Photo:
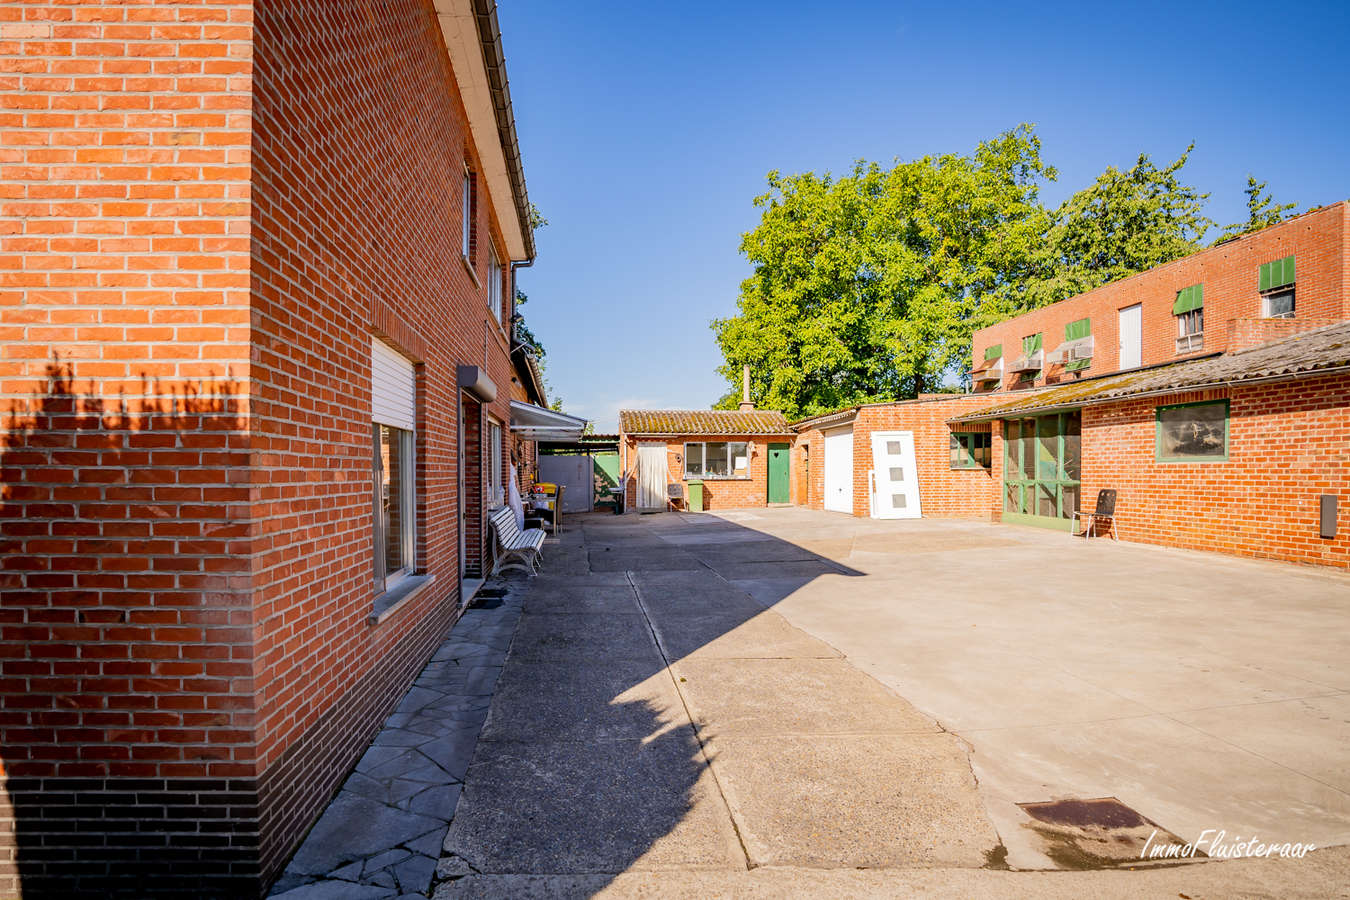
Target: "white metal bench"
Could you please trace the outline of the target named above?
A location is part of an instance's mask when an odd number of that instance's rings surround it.
[[[494,563],[492,571],[493,576],[506,568],[521,568],[531,576],[537,575],[537,566],[542,560],[542,549],[547,534],[541,529],[534,528],[522,530],[517,526],[514,511],[508,506],[491,513],[489,521],[494,537]]]

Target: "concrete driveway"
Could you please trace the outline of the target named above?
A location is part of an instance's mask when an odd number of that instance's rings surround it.
[[[1125,873],[1099,869],[1135,868],[1144,839],[1176,848],[1221,829],[1227,839],[1342,846],[1350,835],[1350,659],[1345,626],[1350,579],[1337,574],[1103,541],[1076,543],[1063,534],[960,520],[877,522],[791,508],[690,515],[570,517],[561,542],[547,547],[545,573],[532,583],[444,846],[436,897],[1098,896],[1350,896],[1350,850],[1340,847],[1293,859],[1229,861]]]
[[[768,509],[730,515],[741,527],[838,560],[864,577],[762,578],[734,582],[798,627],[830,644],[851,661],[969,743],[982,797],[1016,868],[1050,867],[1045,841],[1019,804],[1070,797],[1112,797],[1190,842],[1209,829],[1261,841],[1313,843],[1320,847],[1350,843],[1350,577],[1334,572],[1094,539],[1090,542],[1029,528],[947,519],[877,522],[797,509]]]

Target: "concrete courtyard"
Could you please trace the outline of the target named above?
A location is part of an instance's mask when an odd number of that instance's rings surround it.
[[[1350,642],[1344,636],[1350,579],[1343,574],[962,520],[871,521],[789,507],[718,513],[567,517],[564,532],[546,544],[543,575],[493,582],[500,597],[460,621],[288,868],[272,896],[295,900],[365,900],[433,894],[437,898],[1097,897],[1106,898],[1350,897]],[[1143,847],[1185,845],[1221,830],[1224,843],[1311,844],[1318,848],[1300,858],[1140,861]]]

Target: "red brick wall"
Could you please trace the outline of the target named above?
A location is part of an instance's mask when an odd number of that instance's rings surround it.
[[[1143,365],[1150,365],[1180,358],[1176,352],[1177,325],[1172,310],[1177,290],[1204,282],[1204,353],[1227,350],[1230,320],[1259,318],[1262,313],[1258,282],[1260,264],[1291,255],[1297,256],[1296,318],[1329,321],[1350,319],[1350,287],[1347,283],[1350,230],[1350,203],[1343,202],[1097,289],[976,332],[973,341],[973,360],[982,363],[986,347],[1002,344],[1005,365],[1004,388],[1020,384],[1019,377],[1007,368],[1021,354],[1022,338],[1041,332],[1047,354],[1062,342],[1067,323],[1090,317],[1094,343],[1093,365],[1082,374],[1098,375],[1117,370],[1119,357],[1119,310],[1138,303],[1143,305]],[[1043,370],[1035,384],[1053,383],[1073,377],[1057,365]]]
[[[767,506],[768,474],[768,443],[793,443],[794,435],[766,436],[689,435],[666,439],[670,484],[684,484],[684,497],[688,499],[688,486],[685,482],[683,462],[675,458],[684,454],[684,442],[741,441],[755,444],[750,454],[748,478],[703,478],[703,509],[709,510]],[[636,476],[637,444],[649,440],[629,435],[621,435],[621,465],[627,485],[625,504],[627,509],[637,509],[637,481]],[[795,470],[790,463],[789,482],[795,477]]]
[[[1083,410],[1083,504],[1089,509],[1101,487],[1119,490],[1117,509],[1119,535],[1125,540],[1256,557],[1344,567],[1350,565],[1350,376],[1336,375],[1227,390],[1181,393],[1172,396],[1088,407]],[[1157,406],[1231,397],[1229,462],[1161,463],[1155,460],[1155,427]],[[1329,540],[1318,537],[1320,494],[1339,494],[1339,537]]]
[[[198,860],[193,882],[204,891],[257,875],[256,831],[246,799],[255,769],[248,464],[250,377],[249,285],[251,8],[248,3],[10,4],[0,11],[2,193],[0,197],[0,392],[3,409],[3,600],[0,609],[0,745],[14,817],[0,845],[13,863],[0,865],[0,892],[31,894],[78,883],[98,895],[129,869],[152,884],[184,856]],[[130,778],[140,793],[132,805],[122,787]],[[216,819],[214,835],[198,827],[199,817]]]
[[[479,413],[508,421],[511,371],[504,323],[488,315],[486,239],[501,235],[494,208],[514,214],[510,198],[488,198],[484,179],[476,179],[474,282],[460,260],[464,164],[481,171],[431,3],[404,0],[388,3],[373,17],[366,3],[270,3],[258,16],[254,215],[256,431],[259,445],[255,631],[259,655],[258,764],[265,785],[272,767],[295,771],[305,782],[262,798],[289,807],[265,836],[264,873],[279,865],[410,681],[418,659],[427,657],[458,610],[458,510],[469,509],[466,569],[481,569],[486,482],[481,466],[487,454]],[[376,592],[371,583],[370,335],[379,336],[418,364],[419,571],[437,578],[434,587],[377,627],[366,624]],[[499,391],[491,405],[465,400],[464,499],[457,490],[457,364],[482,366]],[[314,767],[302,771],[291,759],[313,757]]]
[[[232,3],[97,3],[0,9],[6,92],[0,152],[7,167],[0,213],[0,394],[5,403],[3,604],[0,608],[0,745],[15,813],[19,864],[26,892],[57,885],[98,895],[129,884],[137,891],[255,894],[284,860],[457,613],[456,364],[481,365],[501,391],[489,411],[509,422],[507,334],[486,310],[487,253],[476,253],[477,287],[459,261],[462,165],[478,165],[431,4],[393,0],[372,17],[365,3],[290,3]],[[437,578],[432,590],[373,627],[370,339],[375,334],[418,364],[418,568]],[[500,235],[494,204],[513,214],[510,199],[482,196],[476,205],[478,244]],[[95,827],[82,806],[59,808],[75,785],[108,811]],[[136,779],[135,805],[121,806],[128,779]]]
[[[867,518],[870,508],[870,486],[867,473],[873,468],[871,433],[882,431],[913,431],[923,516],[982,516],[988,513],[991,493],[998,492],[988,471],[981,469],[952,469],[950,465],[950,437],[954,429],[947,424],[947,420],[988,405],[988,398],[975,395],[932,395],[931,398],[860,407],[852,424],[854,443],[854,480],[853,515]],[[810,498],[794,497],[794,504],[823,510],[824,486],[824,433],[819,429],[808,429],[798,434],[795,462],[799,462],[802,446],[810,445]],[[989,425],[959,426],[959,431],[989,431]],[[826,430],[843,427],[826,423]]]

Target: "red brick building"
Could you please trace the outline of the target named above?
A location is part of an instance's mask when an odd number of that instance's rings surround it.
[[[1130,540],[1316,564],[1350,566],[1350,239],[1350,203],[1338,203],[975,333],[972,395],[931,395],[916,401],[863,406],[797,422],[795,503],[860,516],[989,515],[996,520],[1070,531],[1074,513],[1093,507],[1099,489],[1116,489],[1118,533]]]
[[[620,472],[625,491],[625,507],[630,510],[646,509],[689,508],[690,480],[701,482],[702,510],[763,506],[791,502],[790,454],[794,433],[780,412],[753,410],[735,411],[623,410],[620,415]],[[678,497],[669,494],[672,486],[678,489]]]
[[[8,812],[0,893],[259,896],[460,611],[461,582],[484,569],[484,510],[502,494],[509,458],[513,264],[535,255],[494,6],[489,0],[393,0],[374,11],[366,4],[127,2],[12,6],[1,12],[7,102],[2,113],[6,192],[0,203],[0,389],[4,402],[3,601],[0,605],[0,740]]]

